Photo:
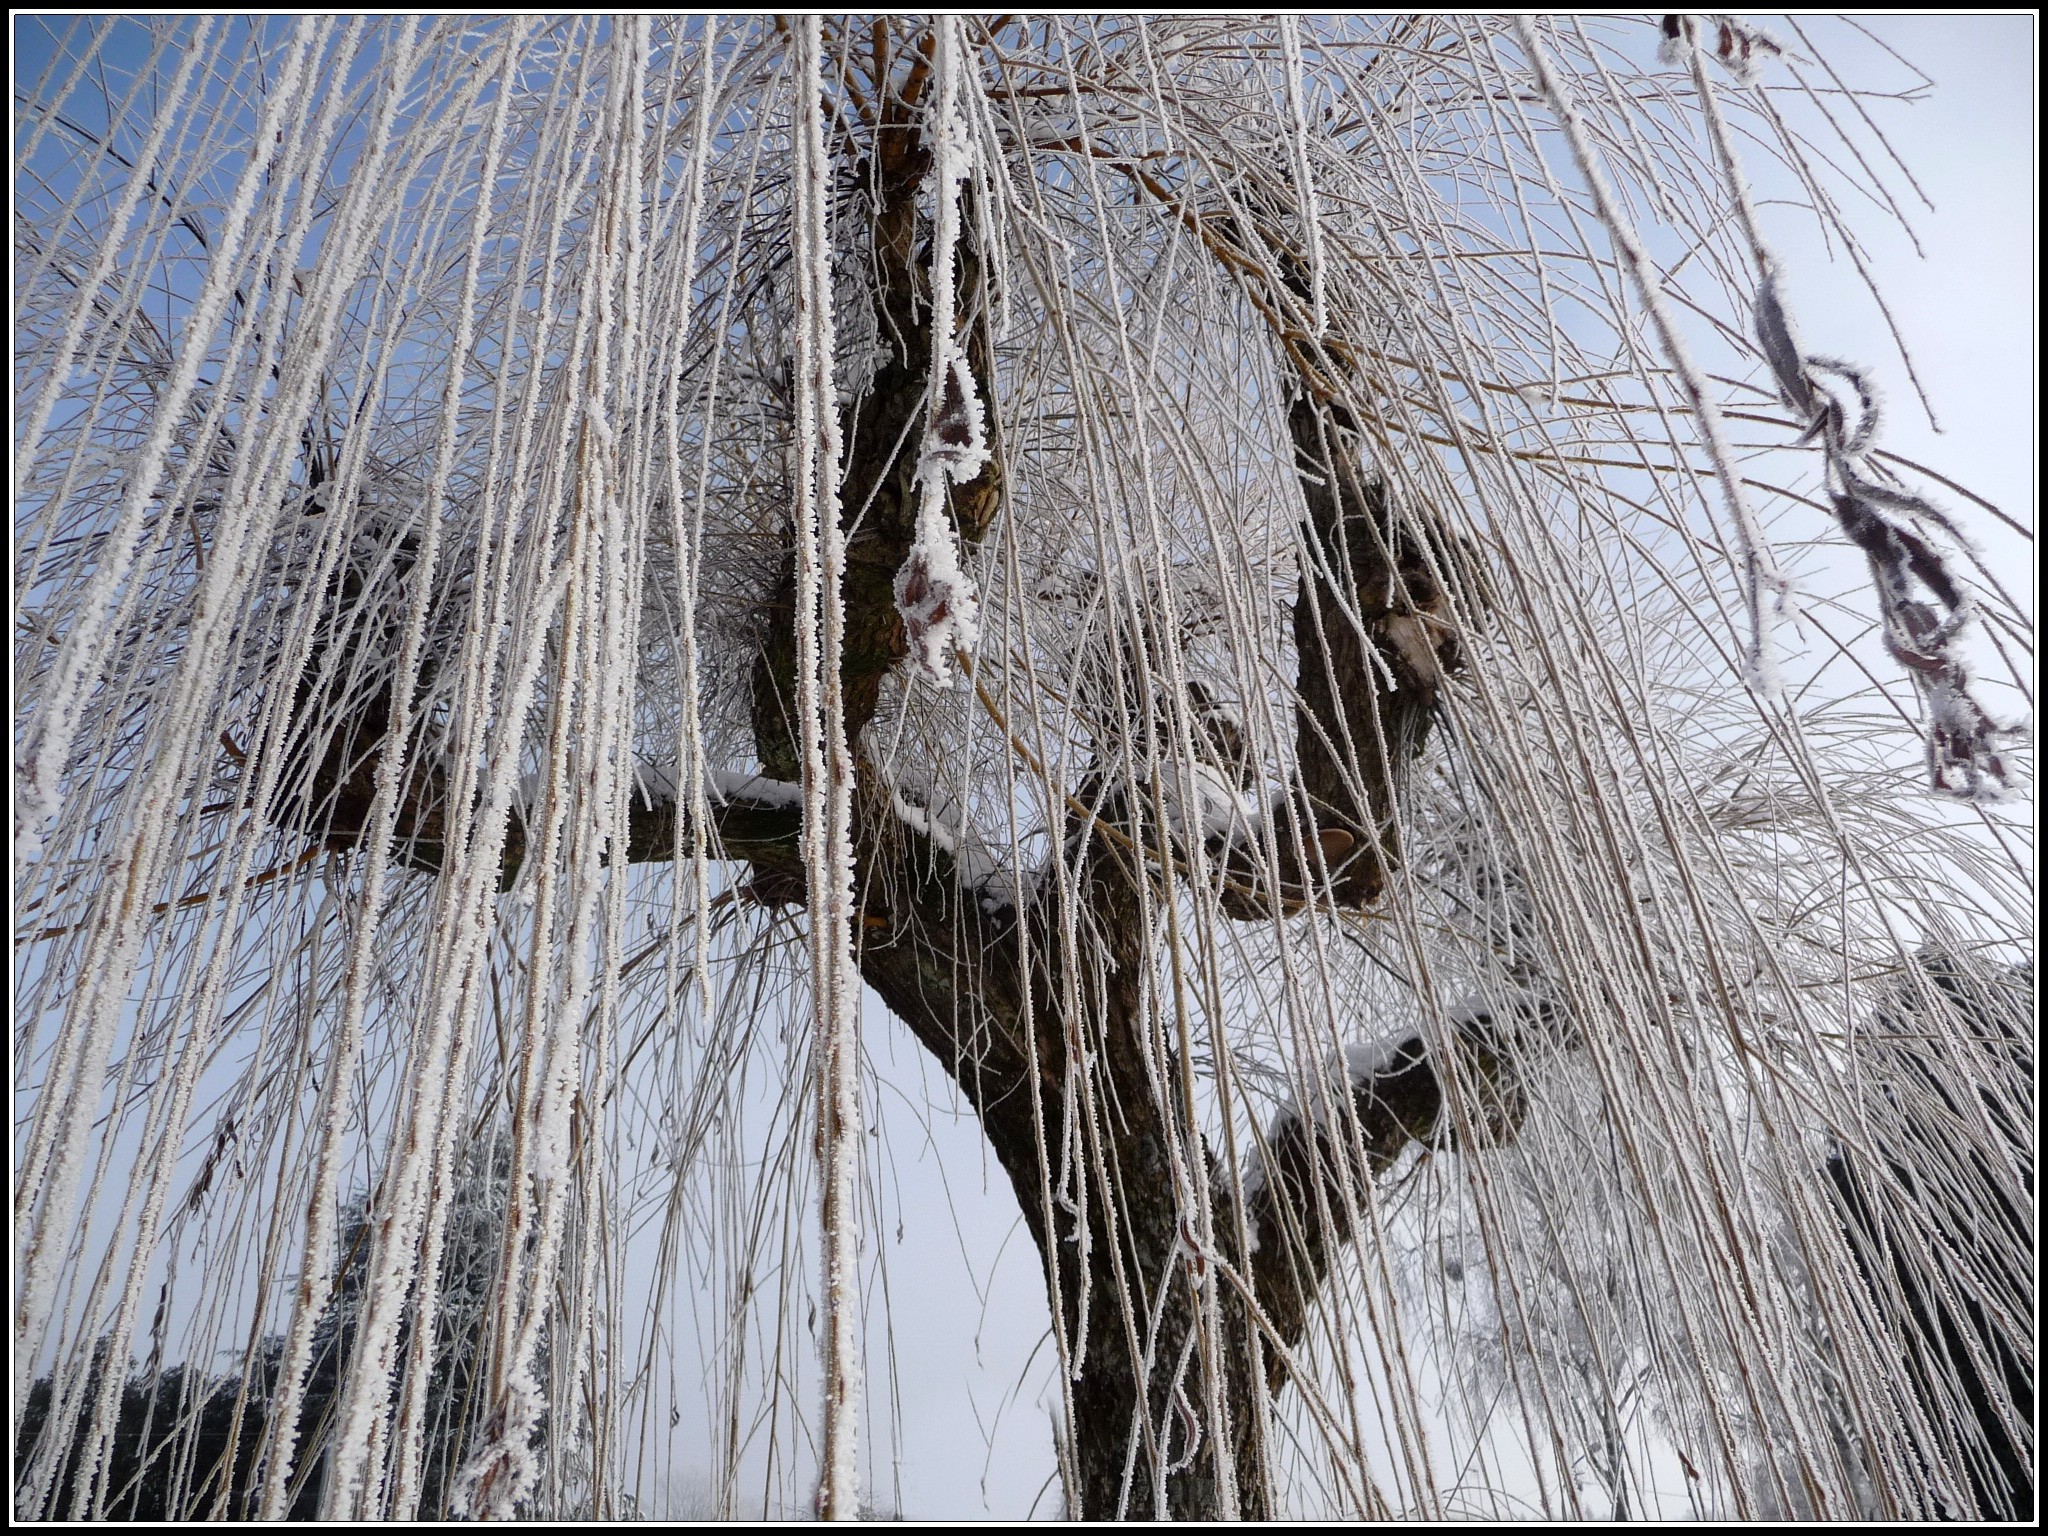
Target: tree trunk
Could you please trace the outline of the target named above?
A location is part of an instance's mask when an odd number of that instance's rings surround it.
[[[1186,854],[1107,771],[1075,791],[1064,851],[1086,922],[1063,923],[1054,881],[1021,912],[963,889],[948,850],[895,815],[888,790],[864,775],[854,796],[861,975],[960,1086],[1011,1182],[1040,1255],[1071,1381],[1071,1494],[1083,1519],[1268,1517],[1275,1514],[1263,1455],[1263,1395],[1282,1387],[1363,1186],[1409,1143],[1438,1136],[1445,1099],[1431,1052],[1410,1039],[1374,1077],[1350,1085],[1355,1122],[1330,1128],[1294,1116],[1253,1152],[1266,1176],[1240,1213],[1238,1186],[1203,1148],[1187,1103],[1168,1101],[1163,1086],[1185,1078],[1151,1003],[1150,907],[1166,899]],[[1402,786],[1428,735],[1440,683],[1459,663],[1446,595],[1450,545],[1396,507],[1364,465],[1355,417],[1326,390],[1341,368],[1318,351],[1288,419],[1304,492],[1303,560],[1294,617],[1299,656],[1298,777],[1273,802],[1284,843],[1277,856],[1214,836],[1206,848],[1229,917],[1266,923],[1315,901],[1358,909],[1377,899],[1399,857]],[[867,194],[881,333],[892,349],[842,423],[848,535],[842,672],[846,738],[858,744],[907,645],[893,584],[912,547],[932,344],[929,253],[920,245],[916,201],[929,169],[918,106],[927,75],[914,68],[880,106],[871,152],[849,179]],[[624,858],[659,861],[708,834],[715,854],[748,864],[747,896],[768,905],[804,900],[800,813],[783,803],[731,794],[715,801],[711,827],[677,829],[677,804],[635,796]],[[299,750],[314,763],[277,819],[317,830],[331,847],[360,841],[390,699],[381,694],[352,709],[346,726]],[[753,677],[752,727],[764,776],[797,777],[793,548],[772,591]],[[398,834],[406,863],[438,868],[444,789],[437,771],[422,768],[402,798]],[[958,325],[981,398],[994,399],[981,267],[970,237],[960,249]],[[981,540],[1000,508],[1001,444],[977,479],[949,488],[948,509],[963,544]],[[1481,1025],[1461,1052],[1460,1073],[1494,1073]],[[516,822],[504,858],[508,885],[526,851]],[[309,672],[301,702],[339,686]],[[1184,708],[1186,702],[1143,698],[1133,708]]]

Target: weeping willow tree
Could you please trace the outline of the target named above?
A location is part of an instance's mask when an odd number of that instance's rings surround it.
[[[2003,514],[1887,450],[1867,370],[1808,350],[1751,176],[1795,187],[1832,236],[1850,189],[1886,199],[1870,124],[1803,32],[1775,39],[1732,19],[490,19],[76,21],[17,90],[15,1496],[17,1515],[367,1516],[659,1513],[666,1468],[843,1517],[881,1480],[888,1397],[882,1130],[912,1135],[878,1032],[903,1032],[974,1120],[1038,1257],[1064,1507],[1087,1518],[1506,1512],[1911,1518],[2028,1512],[2032,1453],[2031,860],[2009,799],[2031,632],[1955,519]]]

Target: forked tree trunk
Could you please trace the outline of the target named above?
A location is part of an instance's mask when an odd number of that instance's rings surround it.
[[[1073,789],[1065,852],[1086,921],[1064,922],[1054,881],[1027,910],[993,909],[961,887],[946,850],[892,813],[888,791],[863,775],[855,812],[861,974],[962,1089],[1010,1180],[1039,1252],[1071,1376],[1070,1479],[1084,1519],[1274,1515],[1262,1437],[1265,1396],[1281,1387],[1363,1187],[1413,1140],[1437,1136],[1445,1103],[1436,1063],[1417,1038],[1393,1053],[1377,1076],[1351,1085],[1355,1122],[1332,1130],[1295,1116],[1253,1152],[1263,1173],[1247,1208],[1191,1123],[1193,1104],[1167,1101],[1163,1085],[1186,1081],[1170,1027],[1153,1012],[1148,910],[1184,872],[1186,854],[1107,772]],[[1440,684],[1460,661],[1448,603],[1455,549],[1428,521],[1396,507],[1365,467],[1357,420],[1329,386],[1343,366],[1293,337],[1281,353],[1304,366],[1288,424],[1303,487],[1302,568],[1296,599],[1298,776],[1274,796],[1279,856],[1212,837],[1207,850],[1228,916],[1263,923],[1315,901],[1358,909],[1378,899],[1399,856],[1403,785],[1428,736]],[[858,744],[908,646],[892,588],[915,537],[918,461],[930,388],[931,276],[916,203],[929,169],[919,106],[925,73],[914,68],[881,103],[869,151],[845,178],[866,193],[880,329],[891,350],[843,420],[843,504],[849,509],[842,674],[847,738]],[[724,799],[712,827],[677,830],[675,803],[635,796],[625,858],[658,861],[708,832],[718,855],[745,861],[751,899],[778,906],[804,900],[798,813],[784,804]],[[387,698],[354,706],[298,775],[302,803],[283,818],[320,829],[331,847],[360,837]],[[797,777],[793,551],[772,593],[753,681],[752,726],[764,776]],[[983,400],[994,399],[981,263],[970,239],[958,258],[959,326]],[[398,831],[405,861],[437,868],[444,786],[425,768],[407,792]],[[1001,506],[1001,444],[978,479],[949,489],[949,512],[963,543],[980,541]],[[1479,1020],[1456,1055],[1469,1086],[1501,1075]],[[525,852],[515,825],[504,861],[508,884]],[[1204,238],[1226,244],[1233,226],[1213,220]]]
[[[1074,892],[1087,921],[1063,925],[1049,893],[1030,910],[989,913],[957,889],[946,854],[889,814],[886,792],[869,785],[861,800],[862,975],[960,1084],[1011,1181],[1038,1247],[1073,1376],[1070,1468],[1084,1518],[1273,1514],[1262,1454],[1260,1393],[1279,1384],[1357,1196],[1357,1183],[1439,1125],[1441,1090],[1419,1044],[1356,1094],[1364,1142],[1355,1148],[1298,1121],[1260,1158],[1273,1172],[1245,1219],[1256,1252],[1238,1253],[1236,1191],[1204,1153],[1193,1167],[1174,1165],[1202,1146],[1186,1104],[1163,1102],[1161,1085],[1181,1080],[1165,1021],[1149,1016],[1147,882],[1167,900],[1156,832],[1121,790],[1092,779],[1074,794],[1094,815],[1070,814],[1063,857],[1083,874]],[[1230,879],[1232,915],[1269,922],[1271,904],[1298,907],[1318,885],[1325,900],[1357,908],[1377,899],[1398,853],[1401,788],[1427,737],[1441,679],[1458,664],[1444,582],[1449,542],[1418,536],[1363,467],[1357,429],[1346,408],[1303,387],[1289,420],[1305,493],[1304,560],[1296,606],[1302,775],[1277,808],[1312,869],[1283,858],[1279,878],[1243,849],[1210,848]],[[856,178],[872,195],[882,331],[894,348],[845,422],[845,505],[864,510],[848,547],[845,673],[849,740],[871,721],[884,678],[906,654],[891,585],[910,548],[916,507],[914,479],[930,385],[929,275],[914,256],[914,197],[926,170],[906,99],[897,98]],[[794,657],[783,578],[755,678],[754,729],[764,772],[789,776]],[[991,380],[979,263],[969,246],[960,265],[961,325],[984,400]],[[980,478],[952,492],[951,513],[964,542],[982,538],[999,504],[1000,452]],[[756,857],[754,888],[795,892],[789,869]],[[1262,1340],[1253,1324],[1252,1296],[1278,1337]]]

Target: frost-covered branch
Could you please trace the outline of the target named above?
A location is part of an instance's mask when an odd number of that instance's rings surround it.
[[[1440,1045],[1421,1032],[1346,1048],[1307,1090],[1307,1104],[1291,1100],[1268,1125],[1242,1186],[1248,1247],[1243,1267],[1280,1348],[1266,1355],[1267,1382],[1275,1389],[1288,1378],[1291,1347],[1299,1341],[1325,1281],[1345,1244],[1371,1230],[1360,1214],[1377,1198],[1368,1185],[1390,1169],[1411,1145],[1485,1147],[1514,1139],[1527,1108],[1515,1043],[1550,1020],[1554,1007],[1544,995],[1526,991],[1503,1000],[1476,1002],[1453,1012]]]

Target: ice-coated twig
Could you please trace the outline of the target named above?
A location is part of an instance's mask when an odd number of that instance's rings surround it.
[[[796,53],[797,167],[797,582],[798,704],[803,750],[804,848],[810,920],[818,1130],[822,1182],[824,1429],[818,1511],[821,1519],[859,1519],[857,1437],[863,1406],[859,1219],[855,1199],[863,1139],[858,1091],[860,990],[852,949],[854,875],[851,830],[854,768],[842,702],[844,544],[838,489],[841,447],[834,376],[835,348],[829,218],[832,165],[825,152],[820,21],[812,15],[799,22]],[[956,23],[944,22],[940,34],[943,41]]]
[[[1627,272],[1697,422],[1729,516],[1741,565],[1750,629],[1745,671],[1752,686],[1768,696],[1779,692],[1771,632],[1789,600],[1791,591],[1750,501],[1718,401],[1695,362],[1662,288],[1662,278],[1617,196],[1566,88],[1554,69],[1532,18],[1517,16],[1514,25],[1536,83],[1554,114],[1621,265]]]
[[[973,142],[960,105],[962,60],[958,18],[943,18],[936,26],[936,104],[927,122],[932,162],[930,185],[934,206],[930,388],[922,447],[918,457],[919,499],[914,542],[894,581],[895,600],[906,629],[911,660],[922,676],[941,687],[950,681],[955,651],[972,652],[979,635],[979,602],[976,584],[963,568],[960,540],[947,511],[947,487],[972,481],[989,461],[986,413],[959,329],[955,274],[961,237],[962,188],[973,174]]]
[[[1881,421],[1877,389],[1860,366],[1805,351],[1788,306],[1781,263],[1764,235],[1713,84],[1698,50],[1683,51],[1723,173],[1758,270],[1755,325],[1759,347],[1784,405],[1803,423],[1802,440],[1816,440],[1822,449],[1831,502],[1843,532],[1862,550],[1871,568],[1889,653],[1903,665],[1925,703],[1927,758],[1932,789],[1965,800],[1996,801],[2012,789],[2015,771],[2004,746],[2023,732],[1997,722],[1977,696],[1961,644],[1976,616],[1951,567],[1950,557],[1931,538],[1912,530],[1913,519],[1960,539],[1952,519],[1927,498],[1897,485],[1889,471],[1872,456]],[[1716,53],[1743,84],[1750,82],[1758,55],[1783,51],[1728,17],[1710,17],[1719,26]]]
[[[940,1516],[976,1510],[975,1466],[1057,1469],[1070,1513],[1204,1519],[1298,1515],[1915,1519],[2025,1512],[2032,1445],[2031,874],[2008,809],[1944,805],[1886,766],[1919,738],[1799,652],[1771,709],[1727,688],[1749,640],[1698,508],[1737,535],[1632,283],[1754,341],[1791,430],[1728,412],[1726,445],[1753,479],[1810,446],[1878,583],[1879,638],[1926,692],[1954,790],[1982,796],[2014,763],[1952,665],[1972,616],[1956,520],[1889,465],[1871,372],[1807,348],[1720,141],[1765,134],[1828,199],[1867,162],[1801,147],[1791,96],[1728,88],[1760,35],[1683,21],[1712,91],[1652,72],[1643,20],[1542,22],[1543,82],[1508,17],[1358,14],[1284,22],[1103,17],[107,19],[51,23],[18,149],[17,752],[57,790],[16,890],[18,1517],[585,1520],[860,1510],[863,1478],[895,1460]],[[1649,265],[1631,277],[1579,174],[1551,97],[1566,101]],[[1011,1381],[1035,1370],[1055,1425],[965,1413],[965,1360]],[[1023,1218],[999,1258],[1002,1326],[975,1328],[958,1238]],[[863,1006],[882,1093],[855,1098]],[[657,1503],[701,1479],[702,1510]]]

